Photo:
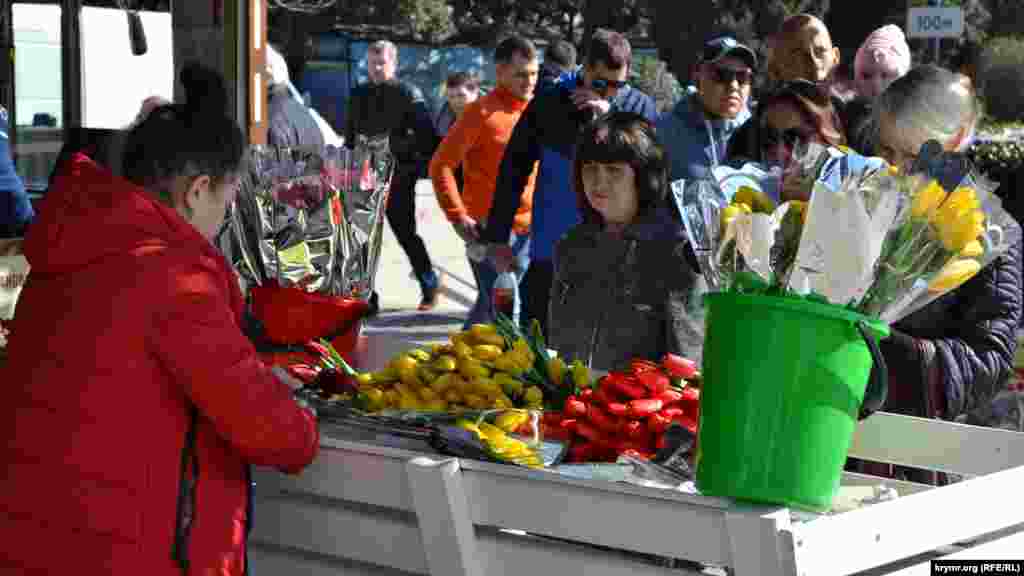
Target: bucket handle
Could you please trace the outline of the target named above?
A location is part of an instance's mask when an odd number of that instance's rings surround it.
[[[886,364],[876,339],[865,322],[859,321],[855,324],[869,349],[872,359],[872,366],[865,392],[864,399],[861,406],[858,419],[863,420],[882,408],[887,398],[888,392],[888,373]]]

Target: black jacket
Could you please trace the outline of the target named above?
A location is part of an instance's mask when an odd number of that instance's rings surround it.
[[[890,398],[883,410],[911,415],[946,418],[986,425],[999,425],[991,421],[990,402],[1003,388],[1013,367],[1016,348],[1016,330],[1022,315],[1022,274],[1021,245],[1017,244],[959,288],[897,323],[890,338],[882,342],[882,352],[890,370]],[[937,401],[944,396],[944,403]]]
[[[703,339],[703,316],[700,297],[706,286],[692,263],[682,226],[668,209],[661,209],[648,218],[627,228],[622,237],[610,237],[597,222],[585,222],[572,229],[556,244],[555,269],[549,306],[548,343],[567,361],[577,358],[599,371],[626,367],[632,358],[645,358],[658,361],[667,351],[700,361]]]
[[[375,136],[387,133],[390,138],[390,145],[401,169],[423,172],[437,144],[437,140],[430,111],[422,92],[415,86],[404,82],[393,81],[380,84],[362,83],[351,91],[344,135],[346,146],[354,147],[357,135]]]

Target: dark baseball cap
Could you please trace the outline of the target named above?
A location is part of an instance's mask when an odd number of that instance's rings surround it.
[[[751,48],[739,42],[734,38],[730,36],[719,36],[710,40],[705,43],[701,54],[700,63],[715,63],[727,57],[735,57],[741,59],[753,70],[757,70],[758,66],[758,62],[756,54]]]

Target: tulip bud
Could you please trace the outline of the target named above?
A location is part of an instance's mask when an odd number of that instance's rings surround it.
[[[948,262],[928,286],[928,291],[935,294],[941,294],[953,290],[961,285],[976,274],[981,268],[980,264],[975,260],[971,259],[959,259]]]
[[[921,189],[914,195],[911,206],[911,216],[918,219],[923,218],[927,219],[947,198],[946,192],[938,182],[934,180],[922,189]]]

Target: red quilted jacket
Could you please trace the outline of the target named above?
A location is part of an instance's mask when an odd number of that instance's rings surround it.
[[[238,327],[244,304],[231,268],[210,243],[185,220],[139,188],[78,155],[55,182],[24,245],[32,269],[13,320],[8,365],[0,369],[0,456],[5,468],[0,483],[0,574],[179,575],[186,572],[182,562],[171,559],[180,510],[178,491],[184,477],[195,481],[192,497],[179,500],[193,508],[187,536],[180,540],[179,556],[187,560],[187,574],[232,575],[243,574],[247,517],[248,466],[253,463],[296,473],[315,459],[319,436],[314,418],[295,404],[287,387],[270,374]],[[196,413],[195,458],[182,459],[193,406]]]

